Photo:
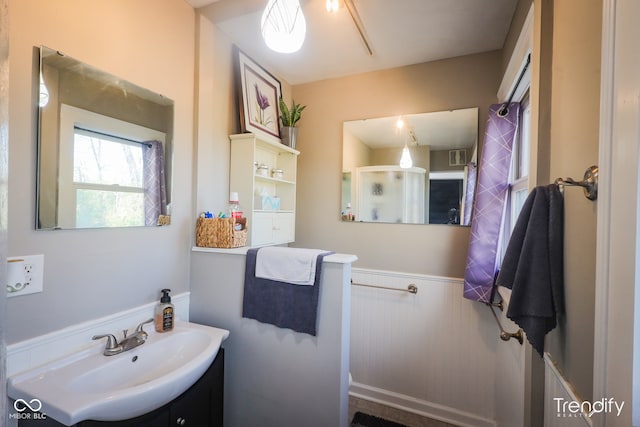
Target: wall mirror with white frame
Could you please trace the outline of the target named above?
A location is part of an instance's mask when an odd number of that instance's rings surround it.
[[[469,225],[470,203],[466,202],[467,186],[472,193],[474,189],[469,165],[476,163],[478,135],[478,108],[463,109],[349,121],[343,122],[343,149],[341,215],[342,221],[392,223]]]
[[[39,50],[39,67],[35,68],[34,77],[35,96],[38,100],[38,155],[35,228],[40,230],[86,228],[149,226],[166,224],[170,215],[174,102],[170,99],[95,68],[42,45]]]

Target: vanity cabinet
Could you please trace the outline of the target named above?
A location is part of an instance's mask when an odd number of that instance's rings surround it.
[[[151,412],[132,419],[120,421],[85,421],[78,423],[74,427],[172,427],[176,426],[195,427],[223,427],[223,394],[224,372],[224,349],[220,348],[214,361],[205,373],[197,382],[181,395],[167,404]],[[19,427],[64,427],[64,425],[50,418],[45,419],[23,420],[19,421]]]
[[[247,219],[249,246],[259,246],[285,244],[295,241],[295,220],[297,161],[298,151],[282,144],[276,140],[264,139],[250,133],[230,135],[231,150],[230,173],[230,192],[237,192],[244,215]]]

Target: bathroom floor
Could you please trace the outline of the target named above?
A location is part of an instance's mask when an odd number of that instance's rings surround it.
[[[409,427],[455,427],[455,425],[425,417],[384,405],[355,397],[349,396],[349,420],[353,419],[355,412],[360,412],[379,417],[395,422],[407,425]]]

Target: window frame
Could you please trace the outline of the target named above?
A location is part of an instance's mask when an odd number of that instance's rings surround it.
[[[499,266],[501,265],[511,234],[530,188],[531,148],[531,108],[529,92],[529,82],[526,82],[527,85],[520,99],[519,125],[512,149],[512,156],[510,170],[509,187],[507,196],[506,211],[505,219],[503,223]],[[520,198],[519,195],[524,195],[524,198]],[[522,202],[516,203],[517,199]]]
[[[132,187],[125,186],[83,183],[74,182],[74,140],[77,126],[87,131],[111,136],[114,140],[125,139],[141,141],[158,140],[164,144],[166,137],[165,133],[103,115],[95,113],[66,104],[60,104],[60,145],[58,179],[58,209],[57,226],[63,228],[76,228],[76,212],[77,204],[76,195],[78,189],[84,189],[117,192],[127,192],[144,193],[144,188]],[[102,139],[108,139],[105,135]]]

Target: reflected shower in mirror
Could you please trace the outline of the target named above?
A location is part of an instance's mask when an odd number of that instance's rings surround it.
[[[171,100],[83,63],[52,49],[41,47],[39,67],[36,75],[38,98],[38,148],[36,229],[56,229],[154,226],[168,223],[171,198],[171,171],[174,104]]]
[[[341,216],[344,221],[392,223],[469,225],[470,209],[474,185],[475,164],[478,136],[478,108],[465,109],[350,121],[343,123],[343,154]]]

